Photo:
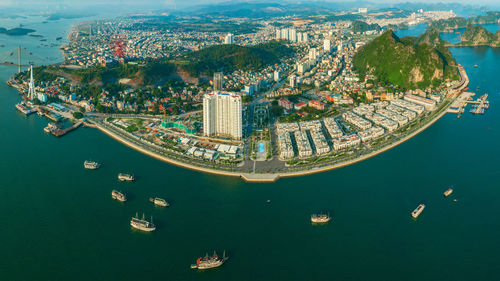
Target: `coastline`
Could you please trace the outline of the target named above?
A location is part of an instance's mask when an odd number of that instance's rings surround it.
[[[416,131],[397,141],[378,150],[351,160],[339,163],[331,166],[301,171],[285,173],[260,173],[256,174],[252,173],[232,172],[210,169],[188,164],[165,157],[143,148],[121,137],[97,124],[95,124],[95,128],[123,144],[142,153],[159,160],[184,168],[196,171],[218,175],[225,176],[239,177],[247,182],[264,183],[269,183],[274,182],[281,178],[295,177],[315,174],[348,166],[369,159],[389,150],[409,140],[425,130],[431,126],[445,115],[452,103],[441,110],[443,111]]]

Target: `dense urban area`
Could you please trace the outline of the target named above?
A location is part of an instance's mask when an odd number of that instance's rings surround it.
[[[255,19],[215,16],[203,22],[185,17],[178,19],[168,15],[120,17],[79,23],[69,33],[67,44],[61,47],[65,60],[62,64],[35,67],[12,77],[8,83],[26,94],[26,101],[18,104],[18,109],[26,114],[38,112],[52,120],[45,130],[58,137],[83,124],[97,128],[135,148],[176,164],[204,171],[252,175],[265,174],[282,174],[317,170],[347,163],[374,154],[405,140],[431,124],[448,111],[461,113],[466,101],[462,95],[468,84],[467,74],[454,60],[439,36],[439,32],[448,32],[457,17],[453,11],[370,11],[365,7],[355,11],[315,17],[290,16]],[[423,23],[429,26],[428,32],[417,38],[398,38],[392,31]],[[412,51],[415,55],[405,61],[382,47],[392,45]],[[489,21],[499,21],[499,14],[490,15]],[[469,21],[469,25],[486,19],[477,18]],[[71,127],[63,120],[73,120]],[[394,72],[386,71],[389,63]]]

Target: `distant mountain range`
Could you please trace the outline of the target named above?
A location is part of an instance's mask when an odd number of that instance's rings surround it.
[[[387,3],[375,3],[368,1],[350,1],[346,2],[324,1],[303,1],[299,2],[293,1],[278,1],[267,0],[263,1],[238,1],[222,2],[214,4],[191,6],[185,8],[174,12],[176,14],[203,15],[238,17],[258,18],[301,15],[314,15],[342,11],[357,11],[357,8],[367,8],[371,11],[378,10],[385,10],[391,8],[409,11],[415,11],[419,9],[430,10],[452,10],[461,15],[479,14],[487,11],[487,8],[479,5],[464,5],[457,3],[416,3],[410,2],[385,4]]]

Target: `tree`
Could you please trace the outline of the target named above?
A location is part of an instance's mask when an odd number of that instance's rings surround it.
[[[273,116],[278,117],[279,117],[283,114],[284,110],[281,106],[277,105],[272,105],[271,110],[271,111],[273,115]]]
[[[73,112],[72,114],[74,118],[79,119],[83,118],[83,114],[80,112]]]

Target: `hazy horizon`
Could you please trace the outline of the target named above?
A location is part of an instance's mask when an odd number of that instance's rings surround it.
[[[434,1],[430,0],[408,1],[389,0],[389,1],[380,0],[362,1],[328,0],[306,0],[298,1],[293,0],[287,1],[267,0],[245,0],[239,1],[217,0],[144,0],[140,1],[132,0],[88,0],[84,1],[78,0],[27,0],[23,1],[13,0],[0,0],[0,7],[5,8],[15,8],[24,10],[43,9],[42,11],[46,11],[68,9],[85,9],[95,7],[103,7],[112,8],[117,10],[135,8],[140,8],[140,11],[155,9],[179,9],[212,4],[219,4],[239,2],[254,3],[270,3],[297,4],[307,2],[330,3],[359,3],[360,7],[367,5],[388,6],[407,3],[437,4],[437,3],[469,5],[478,6],[488,6],[488,8],[496,8],[500,7],[500,3],[496,0],[467,1],[463,0],[452,0]]]

